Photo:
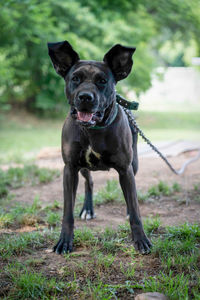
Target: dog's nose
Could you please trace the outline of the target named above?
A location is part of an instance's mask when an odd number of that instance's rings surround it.
[[[93,102],[94,100],[94,95],[92,93],[88,92],[80,92],[78,97],[81,102]]]

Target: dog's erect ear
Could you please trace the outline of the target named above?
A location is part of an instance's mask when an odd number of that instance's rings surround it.
[[[122,80],[122,79],[126,78],[131,71],[131,70],[133,63],[132,56],[136,49],[135,47],[126,47],[122,46],[118,44],[114,46],[105,54],[103,61],[110,67],[116,81]]]
[[[48,52],[51,59],[54,67],[56,71],[60,76],[65,77],[68,72],[73,65],[79,60],[79,58],[78,54],[74,51],[72,47],[67,41],[63,41],[63,42],[52,43],[48,43]]]

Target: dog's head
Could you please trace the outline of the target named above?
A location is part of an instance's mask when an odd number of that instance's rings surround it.
[[[112,104],[115,100],[115,86],[117,82],[127,77],[131,71],[133,63],[132,56],[136,48],[125,47],[118,44],[112,47],[105,55],[102,62],[80,60],[78,55],[67,41],[55,43],[48,43],[49,55],[52,61],[54,67],[57,73],[64,78],[66,85],[65,92],[71,106],[71,115],[82,125],[90,127],[98,123],[102,122],[106,111]]]

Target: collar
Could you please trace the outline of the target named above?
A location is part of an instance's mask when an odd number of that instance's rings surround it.
[[[91,129],[98,130],[103,129],[107,127],[112,124],[116,117],[118,112],[118,105],[116,102],[115,106],[115,110],[112,116],[108,122],[109,123],[107,123],[103,126],[97,126],[97,125],[93,127],[89,128]]]

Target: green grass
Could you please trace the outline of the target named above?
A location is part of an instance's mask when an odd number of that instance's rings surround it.
[[[1,130],[0,133],[1,146],[0,153],[0,163],[8,163],[13,161],[18,162],[30,161],[34,159],[41,148],[46,147],[60,147],[61,131],[64,118],[62,120],[56,119],[51,120],[45,119],[39,119],[31,115],[14,115],[4,116],[0,121]],[[176,140],[178,139],[199,140],[199,135],[200,125],[198,112],[150,112],[140,111],[136,113],[138,117],[137,122],[146,135],[154,142],[160,140]]]
[[[12,289],[9,295],[9,299],[46,299],[50,299],[52,294],[55,298],[57,294],[60,294],[61,290],[64,285],[61,281],[59,285],[54,278],[49,279],[45,277],[42,273],[34,272],[29,271],[19,264],[13,264],[6,268],[8,269],[6,271],[8,277],[9,277],[12,284]]]
[[[200,291],[200,275],[198,267],[200,235],[200,227],[197,225],[186,224],[179,226],[172,226],[164,228],[160,231],[160,222],[158,218],[154,218],[153,220],[147,219],[144,224],[145,231],[153,237],[153,243],[154,247],[151,254],[147,256],[138,255],[135,251],[130,243],[130,228],[128,223],[118,227],[118,229],[106,228],[104,232],[94,231],[85,227],[81,229],[76,229],[74,240],[76,251],[71,254],[65,255],[66,262],[51,278],[47,278],[47,268],[45,275],[42,271],[45,266],[45,258],[29,257],[22,266],[20,263],[10,264],[9,259],[32,252],[37,253],[38,250],[51,245],[55,242],[58,237],[58,232],[54,231],[22,233],[16,236],[4,237],[0,245],[0,253],[4,262],[9,261],[4,272],[9,279],[10,283],[9,292],[7,292],[8,299],[55,299],[63,299],[63,296],[72,299],[77,295],[82,299],[118,299],[122,296],[128,299],[134,295],[137,290],[149,292],[154,291],[163,293],[172,300],[181,299],[185,300],[190,299],[197,299]],[[149,275],[148,258],[158,259]],[[104,248],[106,242],[112,242],[112,248]],[[114,244],[119,246],[113,251]],[[141,271],[143,275],[141,278]]]
[[[16,115],[8,115],[8,119],[5,115],[0,121],[1,130],[0,133],[1,146],[0,155],[0,163],[7,163],[11,161],[20,162],[28,161],[33,160],[41,148],[46,147],[55,147],[60,146],[61,133],[63,120],[55,120],[40,119],[31,115],[25,114],[25,116],[20,114]]]
[[[101,188],[95,195],[94,193],[94,204],[97,205],[98,205],[115,202],[120,202],[124,203],[125,200],[124,199],[121,188],[119,186],[118,181],[114,180],[108,180],[106,183],[105,187]]]
[[[118,181],[114,180],[109,180],[105,183],[107,184],[94,194],[94,196],[93,200],[95,205],[100,205],[110,203],[125,203],[125,200],[120,186],[119,185]],[[170,196],[175,194],[181,191],[181,185],[175,182],[170,186],[166,183],[162,181],[159,182],[159,183],[150,187],[147,192],[141,192],[139,189],[137,192],[138,197],[138,201],[142,203],[150,201],[155,198],[159,198],[162,196]],[[79,195],[78,201],[77,202],[77,206],[75,209],[75,216],[78,216],[79,214],[80,207],[84,200],[84,195]]]
[[[25,165],[24,167],[20,167],[10,168],[6,171],[1,170],[0,168],[0,197],[8,194],[8,188],[18,188],[25,185],[35,185],[41,183],[47,183],[51,181],[60,174],[57,170],[53,170],[45,168],[39,168],[38,166],[34,165]]]
[[[46,217],[46,222],[50,227],[54,227],[59,224],[61,223],[61,218],[60,214],[53,212],[49,212]]]
[[[60,207],[59,203],[56,201],[50,206],[43,208],[41,207],[39,196],[35,196],[32,205],[22,204],[24,205],[14,203],[14,204],[10,203],[9,208],[0,208],[0,228],[13,227],[21,227],[25,225],[32,226],[37,226],[38,224],[47,225],[50,227],[54,227],[61,224],[61,210],[55,212],[56,209],[57,211]]]
[[[154,197],[158,198],[162,196],[169,196],[173,195],[173,194],[181,191],[181,186],[177,183],[176,182],[171,185],[173,186],[170,186],[166,183],[162,181],[161,181],[156,185],[154,185],[149,188],[147,192],[147,198],[150,197]]]
[[[36,250],[36,249],[43,248],[45,245],[46,240],[51,241],[55,241],[58,236],[57,232],[52,233],[49,231],[42,232],[38,231],[34,231],[34,232],[27,233],[23,233],[18,235],[12,235],[9,237],[5,236],[1,239],[0,244],[0,254],[3,259],[9,259],[11,256],[16,255],[20,255],[24,253],[29,253]]]

